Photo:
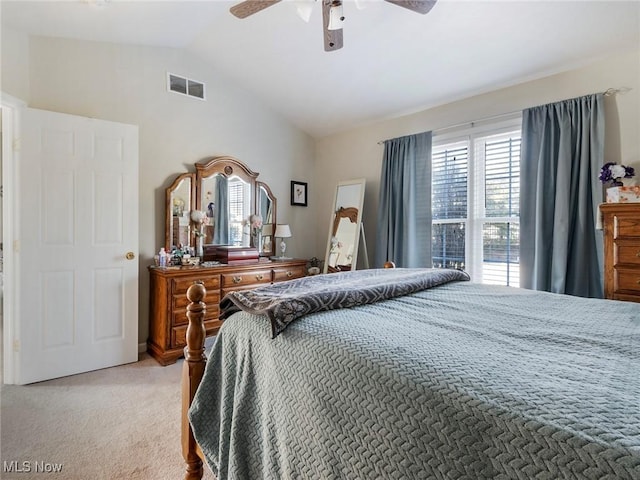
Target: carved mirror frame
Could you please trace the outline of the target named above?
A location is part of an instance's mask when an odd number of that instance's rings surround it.
[[[228,180],[235,176],[250,187],[246,190],[250,196],[248,204],[244,204],[245,210],[241,216],[241,220],[231,218],[225,215],[225,220],[228,224],[226,232],[222,233],[222,240],[219,233],[215,233],[219,227],[213,221],[204,227],[204,244],[231,244],[235,224],[236,235],[240,234],[240,241],[242,245],[249,245],[251,238],[248,232],[245,239],[244,227],[238,224],[239,221],[245,221],[256,212],[256,180],[258,173],[252,170],[242,162],[232,157],[223,156],[221,157],[213,157],[207,160],[195,164],[196,170],[196,202],[197,210],[207,211],[209,201],[218,199],[205,200],[206,191],[204,183],[218,175]]]
[[[263,222],[263,230],[260,248],[260,254],[266,256],[270,256],[275,254],[275,245],[274,238],[275,228],[277,221],[277,201],[270,188],[266,183],[259,181],[256,184],[256,199],[255,212],[262,216]],[[263,199],[271,203],[265,207],[262,205]],[[267,212],[266,216],[264,213],[265,209]]]
[[[333,208],[330,219],[329,230],[324,265],[324,274],[357,269],[358,252],[361,236],[362,210],[364,201],[365,179],[344,180],[337,184],[333,204]]]
[[[194,173],[184,173],[177,176],[170,186],[166,189],[165,196],[165,247],[166,251],[170,251],[171,246],[177,243],[184,243],[179,240],[186,240],[187,244],[193,245],[192,241],[193,233],[189,216],[191,210],[195,209],[196,201],[195,192],[196,194],[195,181],[196,177]],[[183,182],[189,180],[188,196],[186,200],[176,193],[182,189]],[[181,233],[181,227],[185,229]]]
[[[188,179],[191,184],[189,196],[189,210],[206,211],[207,207],[203,199],[204,182],[212,176],[219,174],[227,178],[236,176],[249,185],[250,198],[249,205],[250,216],[258,212],[263,194],[271,203],[272,221],[263,223],[263,231],[274,231],[277,218],[277,200],[266,183],[257,180],[259,174],[251,169],[241,161],[231,156],[215,156],[194,164],[196,173],[180,173],[166,190],[166,202],[165,248],[169,252],[175,241],[173,206],[174,198],[183,181]],[[196,228],[187,212],[188,228],[188,243],[191,248],[196,248]],[[260,253],[269,254],[261,251]]]

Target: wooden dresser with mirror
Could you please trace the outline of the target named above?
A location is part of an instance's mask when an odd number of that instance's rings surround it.
[[[263,230],[275,232],[277,201],[267,184],[257,180],[258,175],[237,159],[223,155],[195,164],[195,172],[179,174],[166,191],[165,251],[169,252],[182,247],[195,250],[201,236],[205,245],[239,245],[248,246],[251,241],[244,224],[251,215],[258,214],[263,220]],[[271,262],[269,255],[275,254],[267,248],[275,243],[269,238],[261,241],[261,258],[252,263],[184,266],[150,267],[150,315],[148,351],[162,366],[172,364],[182,356],[186,344],[187,310],[186,290],[196,281],[202,281],[207,290],[205,326],[208,336],[216,334],[222,323],[219,319],[219,301],[231,290],[248,289],[301,277],[306,274],[306,259],[292,259]],[[193,210],[205,212],[207,220],[199,231],[190,219]]]

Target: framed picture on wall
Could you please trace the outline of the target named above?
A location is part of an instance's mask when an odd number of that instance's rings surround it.
[[[291,205],[303,206],[307,206],[307,202],[308,190],[307,183],[303,182],[295,181],[291,181]]]

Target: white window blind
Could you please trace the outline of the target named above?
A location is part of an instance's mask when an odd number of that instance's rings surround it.
[[[245,188],[246,184],[236,177],[230,177],[228,184],[228,190],[229,212],[230,217],[229,226],[230,234],[229,243],[232,245],[243,245],[243,222],[247,215],[244,210]]]
[[[484,216],[482,211],[477,212],[482,224],[482,282],[487,283],[519,286],[519,234],[520,146],[521,140],[519,131],[510,134],[478,139],[476,147],[482,150],[478,156],[480,161],[484,160]]]
[[[432,256],[434,266],[438,268],[465,268],[465,232],[468,204],[468,146],[467,142],[447,144],[432,152]]]
[[[520,151],[521,135],[519,126],[509,128],[485,126],[480,133],[464,132],[464,137],[459,133],[456,140],[435,140],[432,155],[432,253],[434,268],[463,268],[469,272],[473,280],[485,283],[519,286],[519,201]]]

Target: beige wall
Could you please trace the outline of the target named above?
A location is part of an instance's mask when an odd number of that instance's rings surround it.
[[[638,174],[635,180],[640,184],[640,89],[640,50],[613,56],[579,69],[543,78],[416,113],[375,123],[318,140],[316,152],[317,172],[314,182],[314,202],[320,215],[319,228],[316,235],[316,242],[319,247],[319,256],[324,255],[329,217],[336,183],[341,180],[364,177],[367,181],[363,216],[370,260],[374,254],[379,182],[383,148],[379,141],[420,132],[439,129],[485,118],[518,111],[526,108],[620,87],[632,88],[629,92],[605,98],[606,117],[605,160],[618,162],[637,168]]]
[[[32,107],[138,125],[140,136],[140,317],[139,339],[144,343],[148,332],[148,266],[153,255],[163,243],[164,190],[176,174],[187,169],[200,159],[225,153],[243,160],[267,182],[278,199],[278,220],[290,223],[294,236],[288,242],[288,252],[297,257],[324,257],[335,185],[340,180],[363,178],[367,180],[364,214],[370,260],[374,254],[379,179],[383,148],[379,141],[413,133],[437,129],[511,112],[538,105],[614,88],[630,87],[629,93],[608,98],[606,102],[606,159],[640,168],[640,51],[616,55],[579,69],[517,85],[413,114],[374,123],[315,141],[273,112],[258,99],[237,87],[221,73],[183,50],[120,45],[26,36],[2,29],[2,91],[24,100]],[[207,86],[207,102],[166,92],[166,71],[205,82]],[[289,183],[291,179],[309,182],[309,208],[289,206]]]
[[[2,79],[8,93],[28,100],[30,107],[131,124],[139,125],[139,225],[140,275],[139,342],[145,342],[148,335],[149,276],[147,270],[154,255],[164,243],[164,215],[165,189],[177,174],[192,169],[195,162],[214,155],[231,155],[243,161],[252,169],[260,173],[260,179],[269,184],[278,201],[278,222],[289,222],[294,236],[287,241],[289,255],[305,258],[315,253],[315,230],[305,226],[309,215],[314,216],[314,201],[307,208],[289,206],[290,180],[310,182],[314,174],[314,140],[246,92],[238,88],[221,73],[180,49],[142,47],[38,37],[30,37],[27,44],[16,42],[15,49],[7,49],[8,56],[22,56],[28,51],[28,93],[18,86],[26,77],[21,69],[5,69],[4,44],[3,51]],[[166,91],[167,71],[203,82],[206,86],[206,102]],[[20,63],[16,58],[5,58],[11,66]]]
[[[2,93],[9,94],[26,102],[29,100],[29,39],[27,35],[3,27],[0,31],[1,35],[0,40],[0,61],[1,69],[0,85]]]

